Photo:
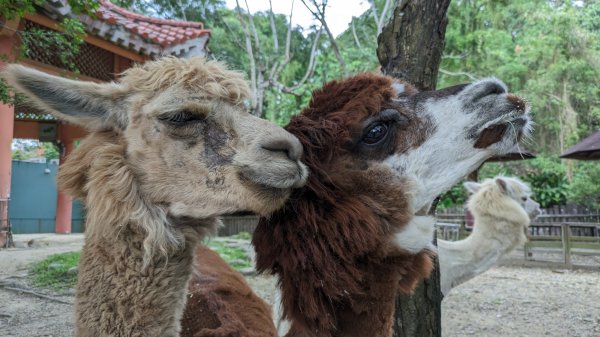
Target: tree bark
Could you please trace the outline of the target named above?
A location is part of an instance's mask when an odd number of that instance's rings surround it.
[[[423,0],[417,1],[401,0],[395,9],[392,18],[384,28],[378,38],[377,54],[384,73],[410,82],[422,90],[431,90],[436,87],[438,71],[444,46],[444,40],[447,22],[447,12],[450,0]]]
[[[433,90],[436,86],[438,73],[444,46],[445,33],[448,20],[447,15],[450,0],[423,0],[417,1],[401,0],[395,9],[391,20],[383,29],[378,38],[378,45],[377,54],[384,73],[411,83],[421,90]],[[396,308],[393,337],[441,337],[441,302],[443,297],[440,287],[439,262],[436,257],[435,269],[429,279],[425,280],[420,284],[412,295],[399,295],[396,301]],[[429,212],[435,213],[435,204]]]

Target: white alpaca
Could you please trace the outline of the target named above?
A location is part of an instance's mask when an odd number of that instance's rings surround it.
[[[517,178],[509,177],[496,177],[486,180],[482,183],[468,182],[464,183],[465,188],[472,194],[468,201],[468,208],[474,216],[474,226],[471,235],[462,241],[453,241],[438,240],[438,251],[440,267],[441,289],[443,294],[447,295],[452,288],[490,269],[499,259],[527,241],[526,232],[531,220],[535,218],[540,212],[539,204],[530,198],[531,193],[529,187]]]

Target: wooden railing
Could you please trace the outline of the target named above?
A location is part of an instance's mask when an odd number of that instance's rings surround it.
[[[583,208],[562,206],[544,210],[543,214],[539,216],[530,226],[528,235],[530,240],[524,247],[525,260],[532,260],[534,252],[548,252],[561,253],[563,261],[566,267],[572,267],[572,254],[585,255],[600,255],[600,212]],[[465,229],[465,213],[463,208],[444,209],[437,212],[438,223],[436,224],[437,236],[440,239],[454,241],[466,237],[469,233]],[[231,216],[223,218],[224,226],[219,229],[219,236],[229,236],[244,232],[252,233],[256,227],[259,217],[255,216]]]
[[[572,267],[572,254],[585,255],[600,255],[600,227],[600,223],[567,222],[553,223],[540,223],[534,222],[529,229],[529,242],[525,244],[524,251],[524,256],[525,260],[533,260],[533,251],[548,252],[561,252],[564,265],[568,268]]]
[[[569,268],[573,265],[572,260],[572,255],[600,255],[600,211],[587,208],[569,205],[570,206],[556,206],[545,210],[530,224],[528,235],[529,241],[524,248],[525,260],[532,260],[535,252],[543,253],[548,252],[561,254],[564,265]],[[469,233],[465,231],[465,210],[461,208],[450,208],[437,211],[438,226],[438,237],[442,238],[446,237],[453,238],[451,234],[444,234],[452,225],[459,226],[459,238],[463,238]],[[541,260],[536,256],[537,261]]]
[[[253,233],[258,223],[259,216],[249,215],[251,216],[227,216],[222,218],[223,223],[223,227],[219,228],[218,233],[219,236],[228,236],[235,235],[241,232]]]
[[[12,236],[12,228],[10,223],[8,209],[9,211],[9,199],[0,199],[0,248],[14,247],[14,244]]]

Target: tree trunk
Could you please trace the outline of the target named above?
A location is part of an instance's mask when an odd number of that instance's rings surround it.
[[[436,86],[439,67],[444,46],[444,40],[447,22],[447,12],[450,0],[423,0],[417,1],[401,0],[397,6],[389,23],[383,28],[382,32],[378,37],[378,45],[377,54],[384,73],[407,81],[411,83],[421,90],[433,90]],[[397,298],[393,337],[441,337],[441,302],[443,297],[441,293],[439,276],[439,262],[436,258],[434,271],[429,279],[425,280],[418,286],[413,295],[401,295]],[[430,212],[435,211],[435,204]]]
[[[378,37],[378,43],[377,54],[384,73],[410,82],[422,90],[433,90],[436,86],[438,71],[444,46],[444,40],[447,22],[447,12],[450,0],[424,0],[416,1],[402,0],[394,10],[393,16]]]

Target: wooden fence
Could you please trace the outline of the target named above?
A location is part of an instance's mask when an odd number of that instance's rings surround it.
[[[600,255],[600,211],[576,206],[558,206],[549,209],[545,209],[541,215],[536,218],[529,228],[529,241],[524,248],[525,259],[530,260],[534,258],[534,253],[541,252],[560,253],[566,267],[572,267],[571,254],[586,255]],[[469,233],[464,208],[448,208],[438,210],[437,215],[438,222],[436,226],[438,238],[453,241],[466,237]],[[219,229],[218,236],[225,236],[235,235],[241,232],[252,233],[257,225],[259,216],[230,216],[223,218],[224,226]]]
[[[0,248],[14,247],[14,244],[12,236],[12,229],[9,216],[9,199],[0,199]]]
[[[560,253],[565,266],[570,268],[572,264],[572,254],[583,255],[600,255],[600,210],[596,210],[573,205],[557,206],[546,209],[532,222],[529,228],[529,241],[524,248],[525,260],[532,260],[535,253]],[[459,239],[469,234],[465,230],[467,221],[464,208],[449,208],[438,210],[437,215],[438,221],[442,223],[444,232],[450,223],[460,226]]]
[[[253,233],[258,223],[259,217],[251,215],[253,216],[227,216],[222,218],[224,226],[218,229],[218,236],[228,236],[235,235],[241,232]]]

